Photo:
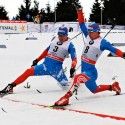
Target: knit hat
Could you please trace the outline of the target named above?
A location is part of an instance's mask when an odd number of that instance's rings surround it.
[[[88,32],[100,32],[100,28],[98,24],[94,22],[93,22],[89,24],[88,25]]]
[[[68,31],[67,27],[59,27],[58,34],[58,35],[62,35],[67,36],[68,35]]]

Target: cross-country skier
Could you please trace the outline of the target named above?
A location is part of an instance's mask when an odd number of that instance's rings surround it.
[[[55,101],[55,105],[59,106],[68,105],[69,103],[69,99],[78,88],[81,83],[84,83],[89,90],[93,93],[96,94],[96,93],[108,90],[110,91],[114,91],[117,93],[115,94],[120,94],[121,90],[121,89],[118,82],[114,82],[114,83],[110,85],[108,83],[107,85],[103,84],[99,85],[99,87],[96,83],[96,80],[98,75],[97,70],[95,66],[96,63],[98,59],[104,50],[108,50],[113,53],[120,57],[124,58],[125,56],[125,54],[120,50],[114,47],[105,39],[100,36],[100,28],[98,24],[94,22],[95,23],[89,23],[88,26],[88,28],[85,24],[84,15],[81,8],[77,10],[78,19],[80,27],[86,38],[85,43],[81,57],[81,73],[74,76],[73,84],[72,86],[67,93],[56,102]]]
[[[9,84],[1,91],[0,92],[1,95],[9,94],[13,92],[13,87],[14,87],[20,84],[26,80],[29,76],[34,76],[49,75],[56,79],[61,86],[65,89],[67,86],[68,88],[68,80],[63,70],[62,63],[63,65],[63,62],[69,55],[70,54],[72,61],[70,71],[70,77],[73,77],[75,70],[75,69],[77,62],[76,51],[74,46],[68,37],[68,31],[67,27],[63,26],[64,27],[59,27],[58,33],[58,37],[54,39],[47,49],[46,48],[39,57],[34,60],[31,67],[29,68],[15,80],[10,84]],[[44,59],[45,58],[44,62],[41,64],[36,65],[40,60]]]

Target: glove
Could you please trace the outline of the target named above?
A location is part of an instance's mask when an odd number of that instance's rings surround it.
[[[80,23],[80,24],[85,22],[85,18],[84,14],[82,10],[82,8],[81,8],[77,9],[78,22]]]
[[[74,77],[75,69],[76,68],[71,68],[70,71],[70,78],[73,78]]]
[[[36,58],[34,61],[33,59],[32,66],[33,66],[37,65],[38,61]]]

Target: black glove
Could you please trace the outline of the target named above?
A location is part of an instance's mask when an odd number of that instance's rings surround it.
[[[71,68],[70,71],[70,78],[73,78],[74,77],[75,69],[76,68]]]
[[[32,66],[33,66],[37,65],[38,61],[36,58],[34,61],[33,59]]]

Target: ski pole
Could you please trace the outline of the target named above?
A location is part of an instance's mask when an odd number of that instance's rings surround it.
[[[70,41],[74,39],[81,34],[83,33],[81,32],[79,33],[70,39]],[[54,36],[51,40],[51,42],[54,40],[56,36]]]
[[[114,28],[116,24],[115,20],[114,18],[111,22],[112,25],[111,28],[106,34],[103,38],[103,39],[106,38],[106,37]]]
[[[79,33],[69,40],[72,40],[81,34],[83,33],[81,32]]]
[[[114,24],[111,28],[106,34],[103,38],[103,39],[106,38],[107,35],[114,29],[115,25]]]

